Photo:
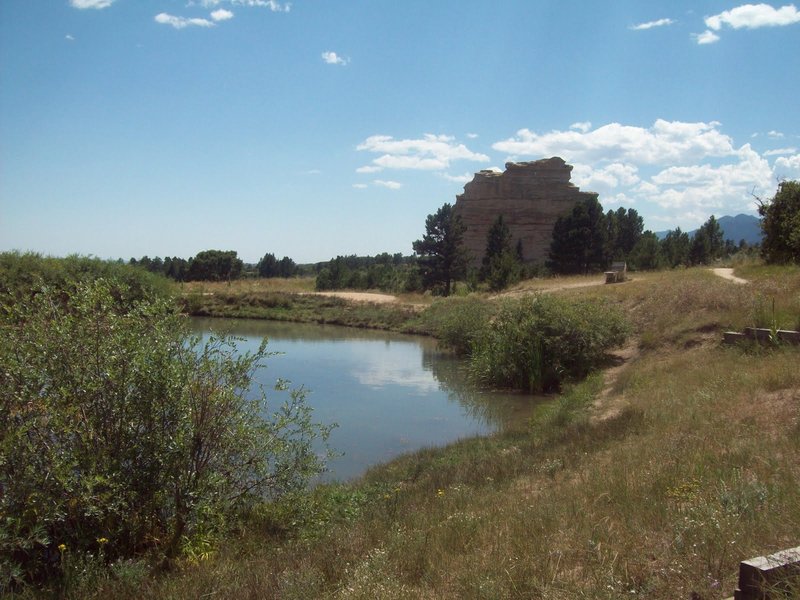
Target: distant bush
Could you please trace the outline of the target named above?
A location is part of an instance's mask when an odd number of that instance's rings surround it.
[[[506,301],[493,319],[480,329],[471,345],[470,360],[470,372],[477,381],[485,385],[512,388],[534,392],[557,389],[565,378],[582,378],[600,364],[607,350],[622,343],[628,334],[628,327],[621,312],[604,303],[584,301],[568,301],[552,295],[539,295]]]
[[[263,393],[250,390],[253,372],[267,355],[264,343],[256,353],[238,356],[231,340],[211,338],[205,343],[187,336],[184,322],[167,300],[147,295],[129,304],[125,299],[135,294],[125,283],[100,279],[67,284],[63,289],[49,283],[30,290],[23,302],[7,295],[0,298],[0,595],[28,582],[68,581],[71,567],[93,561],[109,562],[146,553],[159,560],[202,551],[215,534],[224,530],[236,512],[265,497],[276,497],[302,486],[323,466],[311,446],[313,439],[327,436],[328,429],[312,424],[302,391],[293,393],[270,416]],[[60,266],[28,257],[30,263],[56,269],[42,277],[50,281],[61,276]]]
[[[165,277],[122,263],[75,255],[64,258],[47,257],[34,253],[2,252],[0,256],[0,295],[15,298],[21,300],[39,291],[42,285],[67,292],[79,282],[86,282],[101,278],[113,282],[114,292],[119,299],[129,303],[152,295],[165,296],[171,294],[171,284]]]

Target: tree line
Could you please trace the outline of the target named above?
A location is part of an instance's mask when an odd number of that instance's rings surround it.
[[[455,215],[451,204],[447,203],[426,219],[424,236],[412,244],[417,257],[422,288],[446,296],[452,293],[456,281],[465,281],[471,289],[482,284],[492,291],[499,291],[527,276],[543,274],[584,274],[606,270],[614,261],[625,261],[631,270],[647,270],[707,264],[750,247],[742,240],[738,244],[726,239],[717,219],[712,215],[692,236],[678,228],[670,231],[661,239],[652,231],[644,230],[643,219],[635,209],[622,207],[605,212],[597,198],[588,198],[578,202],[568,214],[559,218],[554,225],[551,244],[547,260],[539,265],[526,264],[523,260],[522,241],[513,239],[503,215],[498,215],[488,232],[485,250],[479,270],[469,268],[471,258],[463,244],[465,228],[459,216]],[[761,211],[765,236],[765,248],[775,256],[791,255],[792,250],[785,250],[778,240],[796,240],[795,256],[800,256],[800,216],[796,222],[785,217],[786,206],[792,206],[795,214],[800,214],[800,210],[792,202],[797,193],[797,182],[792,185],[782,183],[781,190],[772,203],[762,203]],[[772,250],[777,244],[781,249]]]
[[[144,256],[139,259],[132,258],[128,261],[130,265],[139,267],[151,272],[160,274],[176,281],[229,281],[247,277],[291,277],[297,275],[301,269],[292,259],[286,256],[279,260],[271,253],[267,253],[257,264],[246,264],[239,258],[236,251],[228,250],[205,250],[188,259],[177,257],[151,258]]]

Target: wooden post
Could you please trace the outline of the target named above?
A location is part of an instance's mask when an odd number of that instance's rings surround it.
[[[800,586],[800,546],[794,548],[781,551],[771,555],[753,558],[740,563],[739,576],[739,583],[734,595],[734,600],[767,600],[771,598],[784,597],[775,594],[786,594],[790,592],[800,592],[800,588],[791,589],[788,585]]]

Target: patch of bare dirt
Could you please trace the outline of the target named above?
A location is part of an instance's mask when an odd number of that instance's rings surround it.
[[[712,271],[714,274],[727,280],[737,284],[745,284],[749,283],[749,281],[738,277],[734,275],[734,268],[713,268]]]
[[[341,298],[349,301],[381,304],[394,303],[398,301],[397,297],[392,295],[367,292],[316,292],[313,294],[325,296]]]
[[[544,281],[532,287],[528,287],[510,290],[491,297],[493,299],[503,297],[516,297],[536,293],[544,293],[555,292],[564,290],[605,285],[605,275],[598,278],[593,278],[580,281],[561,282],[557,279]]]

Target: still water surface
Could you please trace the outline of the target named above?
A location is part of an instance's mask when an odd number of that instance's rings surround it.
[[[268,351],[282,353],[267,359],[267,368],[257,372],[257,380],[267,389],[268,399],[276,396],[268,391],[278,379],[290,380],[293,387],[303,386],[309,391],[307,400],[313,408],[315,422],[339,424],[331,435],[329,444],[340,456],[331,461],[326,479],[347,479],[363,474],[370,466],[387,461],[403,453],[431,446],[440,446],[464,437],[493,432],[526,417],[537,399],[524,395],[490,393],[476,390],[466,382],[463,362],[437,349],[436,341],[429,338],[330,326],[251,320],[192,319],[196,333],[229,333],[244,339],[236,345],[242,351],[256,351],[263,337],[268,337]]]

